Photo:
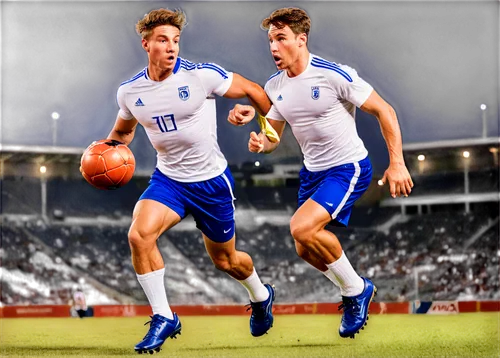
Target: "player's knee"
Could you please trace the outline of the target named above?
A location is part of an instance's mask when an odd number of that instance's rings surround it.
[[[292,220],[290,224],[290,231],[293,238],[298,242],[306,247],[313,237],[313,232],[311,227],[306,223],[299,223]]]
[[[128,238],[129,244],[132,248],[137,249],[145,248],[151,246],[155,241],[154,237],[145,234],[140,232],[137,230],[130,230],[128,234]]]

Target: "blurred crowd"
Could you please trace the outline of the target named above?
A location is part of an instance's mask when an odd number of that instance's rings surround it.
[[[499,231],[498,218],[484,213],[444,212],[401,217],[388,227],[329,228],[338,235],[352,263],[360,274],[372,278],[379,290],[378,299],[383,301],[428,300],[481,300],[500,299],[499,284]],[[9,220],[4,218],[2,223],[1,272],[0,298],[3,305],[42,304],[65,304],[70,300],[75,283],[83,279],[96,294],[89,295],[86,291],[88,304],[119,302],[145,303],[146,299],[140,289],[130,261],[130,254],[127,238],[128,226],[97,223],[84,225],[49,222],[40,219],[26,220]],[[237,247],[251,255],[261,278],[277,286],[279,302],[340,302],[340,293],[325,277],[300,259],[296,254],[288,225],[265,224],[254,227],[237,228]],[[243,288],[223,273],[215,269],[205,251],[201,236],[193,226],[170,231],[159,239],[159,247],[165,259],[167,293],[172,304],[197,303],[246,303],[247,297]]]

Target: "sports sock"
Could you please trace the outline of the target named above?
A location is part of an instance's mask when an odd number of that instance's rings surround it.
[[[263,284],[260,279],[254,267],[252,274],[244,280],[237,280],[247,289],[251,302],[261,302],[266,300],[269,296],[269,292]]]
[[[335,276],[332,271],[331,272],[329,268],[328,270],[324,271],[320,271],[322,274],[326,276],[326,278],[333,282],[334,285],[337,286],[338,286],[337,280],[335,280]]]
[[[158,314],[165,317],[169,319],[173,319],[173,314],[169,305],[167,299],[164,281],[164,276],[165,268],[141,275],[137,274],[137,278],[147,297],[152,309],[153,314]]]
[[[341,295],[349,297],[356,296],[362,293],[364,289],[364,280],[357,274],[347,258],[343,251],[341,256],[338,260],[326,265],[329,269],[334,275],[339,285],[341,291]]]

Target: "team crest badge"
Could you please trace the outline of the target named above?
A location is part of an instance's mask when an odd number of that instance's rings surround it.
[[[320,95],[320,90],[319,86],[312,86],[311,89],[311,95],[312,99],[316,100],[319,99]]]
[[[189,86],[178,87],[179,98],[184,101],[188,100],[190,96]]]

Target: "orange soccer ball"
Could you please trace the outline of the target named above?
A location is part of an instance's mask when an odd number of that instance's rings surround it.
[[[116,189],[128,183],[132,177],[135,169],[135,159],[131,150],[124,144],[115,140],[103,139],[92,143],[84,152],[81,159],[80,171],[87,182],[98,189],[109,190]]]

